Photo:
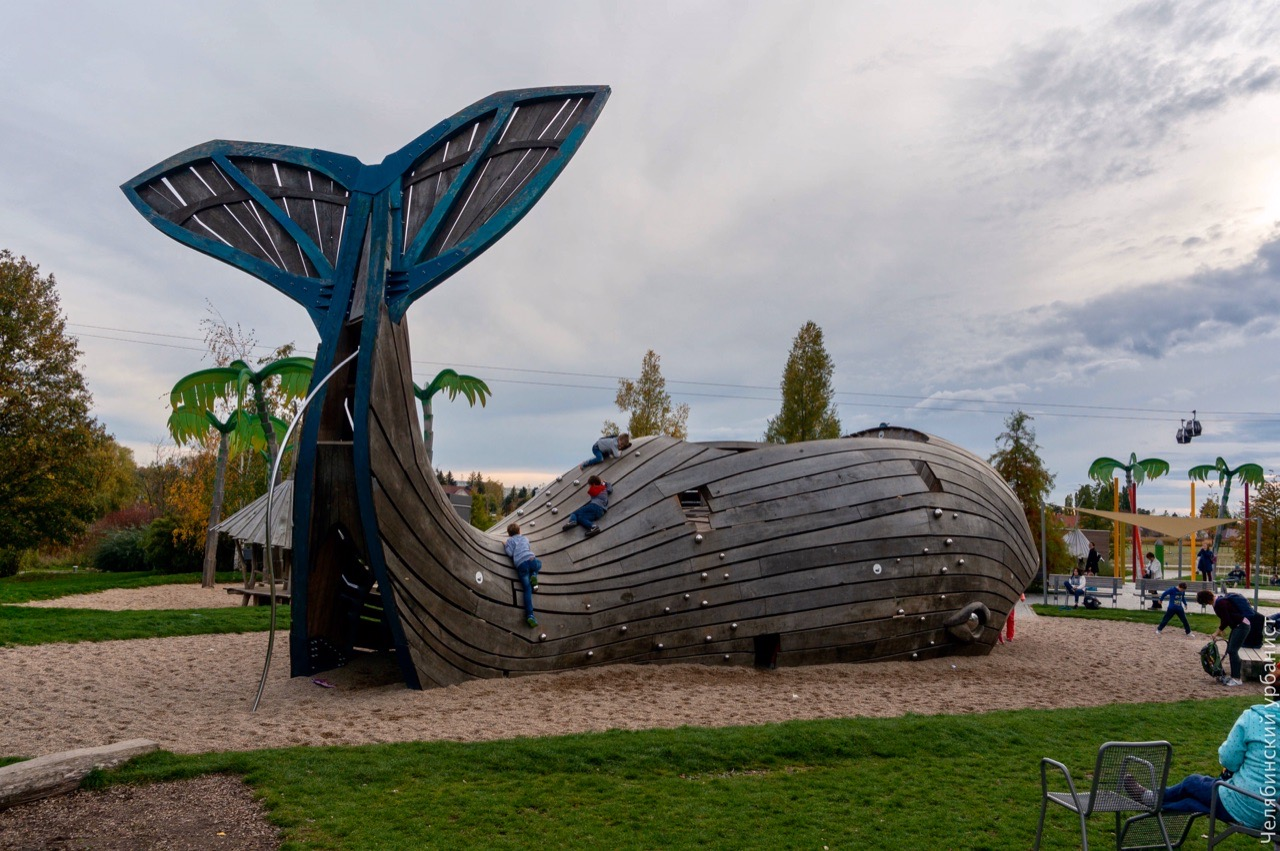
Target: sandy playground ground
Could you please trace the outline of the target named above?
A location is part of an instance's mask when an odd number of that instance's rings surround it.
[[[264,633],[0,648],[0,754],[33,756],[135,738],[153,739],[164,749],[182,753],[287,746],[434,740],[472,741],[602,730],[747,725],[796,719],[977,712],[1015,708],[1055,708],[1216,697],[1228,692],[1201,671],[1197,653],[1205,635],[1185,636],[1174,624],[1158,637],[1152,627],[1126,623],[1042,618],[1020,606],[1016,639],[983,657],[765,670],[678,665],[616,666],[554,674],[472,682],[419,692],[405,688],[387,659],[369,659],[322,675],[334,688],[321,687],[308,678],[289,679],[287,635],[278,635],[269,679],[259,712],[251,712],[268,642]],[[186,609],[238,604],[222,589],[161,585],[154,588],[111,591],[36,604],[111,609]],[[1073,648],[1124,648],[1123,652],[1096,654],[1087,677],[1073,672]],[[1230,691],[1262,695],[1257,682]]]

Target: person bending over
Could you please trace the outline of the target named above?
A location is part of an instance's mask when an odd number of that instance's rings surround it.
[[[1277,724],[1280,724],[1280,704],[1270,703],[1250,706],[1239,716],[1219,750],[1219,759],[1225,770],[1221,776],[1235,786],[1265,798],[1264,788],[1274,797],[1274,773]],[[1162,812],[1209,814],[1212,801],[1212,787],[1217,778],[1201,774],[1192,774],[1165,790]],[[1256,830],[1262,830],[1268,814],[1264,803],[1228,789],[1221,789],[1215,816]],[[1123,777],[1126,795],[1149,807],[1154,806],[1155,793],[1143,787],[1130,774]]]
[[[1239,652],[1251,630],[1252,619],[1259,617],[1242,594],[1232,593],[1214,597],[1213,592],[1205,590],[1197,593],[1197,601],[1202,605],[1211,605],[1220,622],[1219,628],[1211,635],[1214,640],[1223,637],[1224,631],[1230,628],[1230,634],[1227,641],[1227,654],[1230,665],[1230,674],[1222,679],[1223,686],[1241,686],[1241,664]]]

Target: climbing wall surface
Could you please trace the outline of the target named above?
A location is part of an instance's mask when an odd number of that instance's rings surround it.
[[[1037,568],[1034,547],[1022,510],[1008,487],[983,460],[940,439],[907,430],[799,444],[689,443],[660,436],[636,441],[623,457],[591,468],[615,488],[600,534],[587,538],[582,528],[561,529],[567,515],[587,501],[586,475],[573,468],[487,533],[462,524],[437,485],[416,431],[405,324],[383,323],[371,385],[369,440],[378,534],[408,652],[423,685],[621,662],[682,662],[793,665],[912,658],[988,651],[1003,620]],[[539,626],[526,627],[515,570],[503,549],[506,524],[517,520],[544,564],[535,600]]]

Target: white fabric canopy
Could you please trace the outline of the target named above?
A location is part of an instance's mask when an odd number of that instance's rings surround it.
[[[1104,511],[1076,508],[1077,512],[1098,516],[1114,521],[1146,528],[1167,536],[1177,538],[1187,537],[1194,533],[1238,522],[1237,518],[1204,518],[1176,517]]]

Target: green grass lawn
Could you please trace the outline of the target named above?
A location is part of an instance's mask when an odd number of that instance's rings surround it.
[[[94,780],[96,784],[174,779],[220,770],[241,775],[253,786],[285,833],[287,849],[547,848],[972,849],[1027,849],[1034,836],[1040,801],[1039,762],[1045,755],[1061,760],[1084,785],[1099,744],[1108,740],[1169,739],[1175,747],[1174,779],[1193,772],[1218,773],[1217,747],[1250,697],[1232,697],[1207,701],[961,715],[797,722],[751,727],[601,733],[480,743],[416,743],[355,747],[311,747],[191,756],[156,753]],[[1045,849],[1079,848],[1076,818],[1060,807],[1049,812]],[[1099,848],[1112,842],[1109,820],[1097,817],[1090,833]]]
[[[269,629],[270,607],[228,607],[186,610],[107,611],[87,609],[0,606],[0,646],[10,646],[179,636],[263,631]],[[167,584],[199,584],[199,574],[184,574],[61,572],[24,574],[0,580],[0,603],[18,603],[33,600],[51,600],[73,594],[89,593],[114,588],[138,588]],[[282,607],[277,610],[277,630],[289,630],[289,608]],[[238,582],[238,573],[218,574],[218,582]]]
[[[269,628],[270,608],[265,606],[177,610],[108,611],[84,609],[34,608],[9,606],[0,609],[0,646],[11,646],[180,636],[206,634],[220,634],[264,631]],[[277,609],[277,631],[288,631],[290,623],[288,607]]]
[[[1134,610],[1104,607],[1100,609],[1090,610],[1083,608],[1062,608],[1056,605],[1033,604],[1032,608],[1037,614],[1054,617],[1131,622],[1149,624],[1154,627],[1158,625],[1163,615],[1163,611],[1149,610]],[[1206,634],[1214,632],[1218,627],[1219,621],[1216,615],[1187,611],[1187,617],[1193,631]],[[1175,617],[1165,628],[1181,631],[1181,624]]]
[[[175,574],[161,574],[146,572],[106,573],[86,570],[82,572],[51,571],[21,573],[15,576],[0,579],[0,604],[53,599],[68,595],[91,593],[118,588],[138,588],[171,584],[200,584],[201,576],[197,573]],[[219,572],[216,577],[219,583],[239,582],[242,578],[239,572]]]

